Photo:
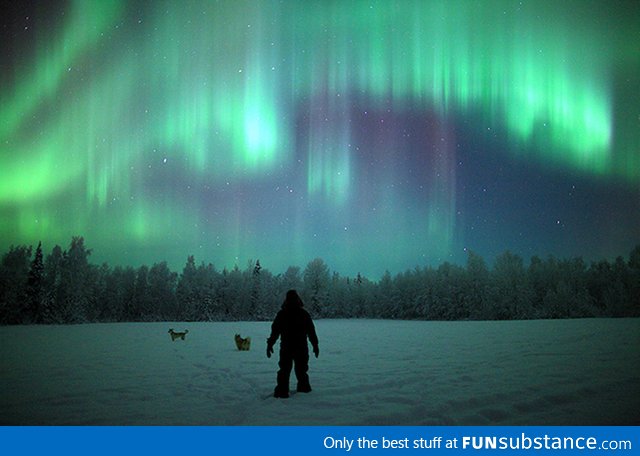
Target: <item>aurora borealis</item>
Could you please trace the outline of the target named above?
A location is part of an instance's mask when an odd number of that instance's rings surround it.
[[[453,1],[88,1],[19,3],[2,16],[2,73],[0,81],[0,248],[15,244],[67,245],[72,235],[83,235],[95,261],[134,266],[166,260],[178,269],[191,254],[222,269],[257,259],[275,273],[321,256],[333,270],[349,275],[361,272],[376,279],[387,269],[392,272],[445,261],[464,262],[467,248],[489,257],[508,249],[524,256],[555,254],[594,258],[626,255],[640,240],[640,6],[637,2]]]

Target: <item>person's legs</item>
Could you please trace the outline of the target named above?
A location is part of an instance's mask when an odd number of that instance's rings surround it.
[[[293,363],[293,359],[289,354],[281,350],[280,355],[279,366],[280,368],[277,374],[277,385],[274,392],[274,397],[283,398],[289,397],[289,380],[292,367]]]
[[[294,359],[295,363],[295,373],[297,380],[297,392],[311,392],[311,388],[308,375],[308,366],[309,356],[308,352],[301,352],[303,353],[298,353]]]

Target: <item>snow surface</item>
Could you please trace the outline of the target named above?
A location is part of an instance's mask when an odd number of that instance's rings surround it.
[[[55,425],[483,425],[571,425],[640,424],[640,319],[587,319],[581,320],[489,322],[437,322],[369,320],[317,320],[316,325],[320,341],[320,357],[310,359],[310,380],[315,391],[285,399],[271,398],[277,367],[277,353],[269,360],[265,355],[265,341],[271,327],[269,322],[92,324],[71,326],[21,326],[0,328],[1,383],[0,424]],[[253,337],[251,352],[236,351],[233,334]],[[189,330],[186,340],[172,342],[167,329]]]

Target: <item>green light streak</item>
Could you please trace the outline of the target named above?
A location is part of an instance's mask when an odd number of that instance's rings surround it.
[[[545,25],[499,18],[504,8],[487,8],[480,3],[454,2],[443,3],[415,2],[411,16],[400,13],[393,2],[376,3],[374,7],[360,2],[355,14],[363,28],[352,33],[367,39],[353,46],[354,60],[358,62],[358,76],[355,80],[359,88],[380,99],[391,98],[398,104],[418,99],[445,112],[454,109],[460,111],[481,105],[488,119],[493,122],[503,115],[515,142],[539,141],[553,145],[553,149],[542,157],[598,174],[612,173],[610,150],[612,135],[611,108],[604,61],[598,56],[586,55],[584,49],[595,44],[593,38],[578,35],[569,40],[564,37],[563,24],[552,21]],[[364,28],[373,23],[370,33]]]
[[[63,36],[51,45],[47,44],[38,51],[32,73],[18,79],[18,85],[9,93],[2,92],[0,99],[0,137],[10,136],[43,102],[55,98],[56,92],[64,82],[75,61],[97,44],[108,28],[123,10],[121,0],[105,0],[97,2],[73,1],[70,18],[65,26]]]
[[[349,111],[347,98],[336,95],[319,95],[313,100],[314,111],[310,114],[307,175],[308,192],[311,196],[322,195],[334,204],[341,205],[348,201],[351,165],[350,158],[350,141],[349,120],[347,115]]]

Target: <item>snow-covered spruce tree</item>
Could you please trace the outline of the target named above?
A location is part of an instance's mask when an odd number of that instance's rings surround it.
[[[182,273],[179,277],[176,292],[176,297],[178,308],[176,319],[190,321],[201,321],[215,319],[216,312],[215,303],[216,283],[219,282],[217,278],[218,274],[212,264],[206,265],[203,263],[196,267],[194,256],[189,256]]]
[[[259,321],[271,320],[273,317],[273,300],[272,296],[273,288],[273,277],[271,273],[262,267],[259,260],[257,260],[253,269],[253,273],[251,277],[250,296],[252,312],[251,318]]]
[[[566,311],[565,318],[592,317],[596,315],[593,299],[588,291],[587,276],[587,268],[585,263],[581,257],[561,262],[561,275],[568,286],[572,297],[565,302]],[[621,263],[626,271],[626,263],[621,259]]]
[[[379,282],[376,288],[376,293],[374,301],[373,317],[378,318],[394,318],[399,307],[398,296],[398,292],[395,284],[391,277],[390,271],[386,270]]]
[[[229,274],[228,269],[224,268],[219,272],[214,269],[210,277],[210,284],[208,293],[210,294],[210,301],[206,306],[205,313],[206,317],[205,318],[210,321],[224,321],[229,319],[230,310],[228,302],[229,286]]]
[[[30,266],[27,282],[27,287],[26,291],[27,299],[25,313],[23,321],[29,323],[37,323],[41,322],[41,314],[44,301],[44,265],[42,249],[42,242],[39,243]]]
[[[471,300],[471,294],[467,277],[467,271],[460,266],[446,262],[437,270],[438,274],[445,274],[441,281],[445,283],[444,292],[446,296],[445,319],[454,321],[461,320],[466,320],[470,318]]]
[[[538,256],[533,256],[530,261],[527,273],[532,295],[532,318],[546,318],[550,316],[550,313],[546,306],[545,299],[547,299],[547,294],[550,289],[555,289],[559,280],[558,276],[559,272],[557,260],[551,256],[545,260],[541,260]]]
[[[104,275],[102,279],[104,282],[101,299],[102,302],[100,314],[101,321],[112,322],[119,321],[121,312],[122,305],[120,301],[120,288],[119,279],[122,272],[122,268],[118,266],[112,270],[107,268],[102,270]]]
[[[242,302],[238,310],[241,311],[241,319],[254,320],[258,319],[258,315],[264,312],[260,309],[261,303],[261,273],[262,267],[259,261],[248,260],[247,267],[243,273],[243,289],[241,294],[247,302]]]
[[[84,246],[84,238],[80,236],[73,236],[71,242],[69,249],[63,255],[61,280],[65,293],[60,308],[62,312],[62,321],[69,323],[81,323],[87,321],[86,314],[86,309],[89,302],[90,293],[92,289],[90,282],[91,275],[88,259],[92,251]]]
[[[252,294],[254,283],[254,261],[248,260],[246,269],[240,272],[239,273],[239,278],[236,286],[237,292],[235,297],[236,301],[234,308],[235,319],[242,320],[251,320],[255,319],[256,303],[252,299]],[[232,276],[235,275],[234,272],[237,267],[232,272]]]
[[[62,318],[61,303],[64,293],[62,289],[62,266],[64,258],[63,250],[59,245],[55,245],[50,254],[46,256],[44,264],[45,276],[45,295],[42,312],[42,323],[62,323]]]
[[[121,272],[119,286],[120,310],[118,317],[118,321],[125,322],[130,322],[135,320],[136,309],[137,305],[136,300],[136,272],[132,267],[128,266],[121,269]]]
[[[353,281],[350,290],[351,296],[350,317],[361,318],[365,316],[366,308],[366,284],[363,284],[364,280],[360,273],[357,274]]]
[[[434,320],[443,320],[446,313],[446,307],[438,300],[441,293],[438,286],[438,282],[439,272],[430,267],[424,267],[421,271],[417,287],[418,287],[416,296],[417,302],[416,311],[421,319]]]
[[[104,263],[94,268],[95,274],[95,278],[93,303],[88,312],[88,317],[90,321],[99,322],[109,321],[109,314],[107,304],[107,282],[109,279],[111,273],[111,269],[107,263]]]
[[[104,278],[103,305],[101,313],[105,321],[114,322],[119,322],[130,321],[130,314],[133,307],[135,280],[135,271],[130,267],[116,266],[113,270],[109,271],[106,277]]]
[[[304,286],[303,291],[303,295],[309,302],[309,312],[316,318],[324,315],[324,306],[328,306],[328,289],[330,282],[330,278],[329,269],[322,259],[317,258],[309,262],[303,273],[303,280]]]
[[[303,284],[300,271],[300,267],[296,266],[289,266],[285,272],[282,276],[282,282],[283,300],[285,292],[291,289],[299,290],[302,288]]]
[[[468,254],[466,270],[466,297],[468,309],[468,318],[477,320],[486,319],[489,314],[487,309],[489,305],[487,296],[489,283],[489,271],[483,258],[479,255],[469,249]]]
[[[606,287],[603,294],[605,311],[607,316],[619,317],[630,316],[634,313],[632,307],[633,298],[631,294],[633,277],[633,271],[627,265],[622,257],[617,257],[615,261],[611,266],[613,279]]]
[[[282,278],[283,278],[282,273],[275,276],[268,270],[263,269],[261,273],[262,277],[262,298],[264,302],[264,320],[271,321],[281,307],[286,293],[291,288],[284,289]]]
[[[196,272],[196,281],[195,281],[197,293],[196,313],[198,320],[209,321],[216,320],[216,310],[215,305],[216,289],[217,285],[220,281],[220,275],[216,270],[213,264],[207,264],[201,263]]]
[[[344,318],[349,316],[348,310],[350,306],[349,304],[350,296],[346,278],[341,277],[337,271],[334,271],[332,275],[331,282],[329,288],[329,301],[332,305],[326,305],[323,314],[326,318]]]
[[[425,270],[417,267],[412,270],[408,270],[397,275],[394,281],[395,285],[397,308],[394,310],[395,318],[406,319],[417,319],[426,318],[425,312],[429,303],[424,300],[425,296],[424,289],[426,285],[424,281]]]
[[[509,319],[520,319],[529,317],[531,314],[531,306],[532,294],[525,271],[522,258],[508,251],[507,251],[496,258],[492,275],[490,291],[490,298],[493,304],[493,312],[492,319],[500,320]]]
[[[230,271],[224,270],[222,285],[220,292],[220,300],[223,310],[222,318],[225,320],[241,320],[246,312],[248,307],[248,295],[244,286],[245,282],[242,272],[237,265]]]
[[[153,313],[159,315],[162,320],[174,320],[177,313],[176,296],[177,274],[169,269],[165,261],[160,263],[156,263],[150,268],[148,278],[150,302],[152,303],[155,309]]]
[[[266,320],[272,320],[280,309],[283,303],[287,291],[293,289],[297,290],[302,295],[303,284],[300,267],[290,265],[284,273],[274,276],[270,274],[265,279],[265,270],[261,270],[262,278],[262,284],[264,291],[263,297],[266,300],[265,309]]]
[[[193,255],[189,255],[188,258],[178,281],[176,292],[176,296],[178,308],[177,314],[175,318],[178,320],[192,321],[196,319],[197,296],[196,291],[196,276],[197,272],[195,264],[195,259]]]
[[[228,297],[229,293],[229,270],[224,266],[218,284],[215,290],[214,306],[215,312],[216,320],[221,321],[228,320],[230,312],[229,301]]]
[[[148,280],[149,274],[149,268],[145,265],[141,265],[136,271],[134,289],[134,299],[135,305],[132,317],[134,321],[154,321],[158,319],[158,317],[155,313],[153,302],[151,299],[151,291]]]
[[[10,250],[3,256],[0,265],[0,324],[19,324],[27,321],[29,312],[27,295],[26,290],[30,264],[31,251],[31,247],[23,246],[11,246]]]

